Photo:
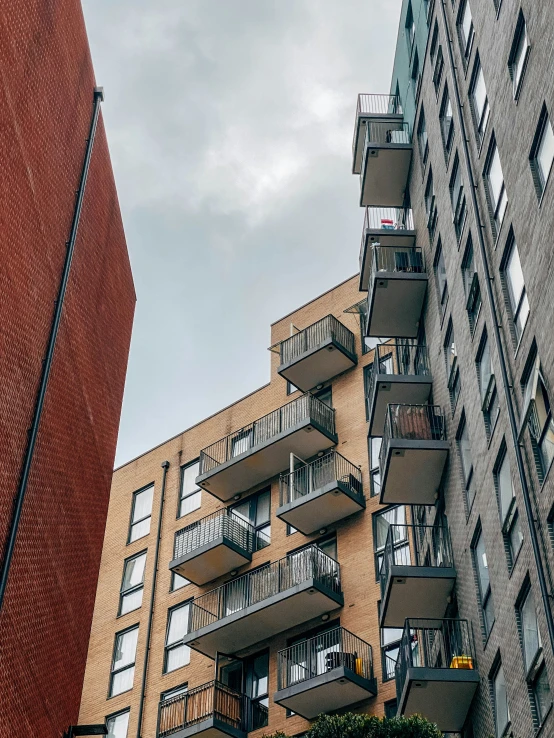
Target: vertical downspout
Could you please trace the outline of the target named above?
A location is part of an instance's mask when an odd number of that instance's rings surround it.
[[[505,394],[511,433],[515,450],[518,470],[520,480],[540,589],[544,607],[551,648],[554,653],[554,620],[551,609],[549,596],[534,518],[523,458],[518,438],[518,430],[509,382],[505,356],[497,318],[497,313],[486,249],[482,231],[480,211],[477,200],[475,183],[469,153],[465,124],[453,56],[451,38],[445,8],[445,0],[440,0],[441,10],[447,38],[447,46],[454,87],[456,105],[460,122],[462,142],[471,198],[478,226],[477,231],[481,257],[485,274],[486,289],[489,303],[496,346],[499,358],[503,389]]]
[[[76,199],[69,240],[66,243],[66,254],[52,321],[45,357],[43,361],[41,376],[30,429],[17,491],[14,500],[14,504],[4,556],[0,571],[0,615],[3,605],[23,506],[26,493],[49,380],[52,366],[57,337],[61,320],[66,292],[77,235],[91,159],[101,103],[103,99],[103,89],[96,87],[94,91],[93,113],[88,137],[86,141],[86,151],[78,189],[76,193]]]
[[[140,693],[137,732],[137,738],[141,738],[147,674],[148,670],[149,657],[151,644],[151,635],[154,604],[157,580],[159,553],[161,538],[161,533],[167,474],[170,464],[168,461],[164,461],[161,465],[163,472],[158,521],[156,543],[154,557],[153,575],[146,638],[146,647]]]

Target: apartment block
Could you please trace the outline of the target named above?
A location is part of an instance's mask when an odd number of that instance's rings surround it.
[[[508,0],[403,0],[390,92],[359,94],[355,110],[351,171],[360,178],[361,228],[360,273],[272,325],[270,384],[120,468],[114,475],[80,715],[81,722],[106,722],[112,738],[262,735],[280,730],[291,736],[301,736],[318,714],[349,710],[388,716],[422,713],[445,733],[470,738],[552,735],[553,624],[552,590],[554,499],[550,469],[554,454],[551,401],[554,385],[550,325],[554,312],[551,265],[553,128],[554,83],[548,73],[554,30],[549,4]]]
[[[2,165],[0,169],[0,347],[0,737],[29,735],[57,738],[77,722],[111,481],[135,301],[134,289],[100,106],[103,93],[96,86],[80,4],[72,0],[3,3],[0,9],[0,101]]]

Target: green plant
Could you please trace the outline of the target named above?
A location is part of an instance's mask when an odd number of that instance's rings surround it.
[[[346,713],[342,715],[322,715],[315,721],[307,732],[304,738],[442,738],[442,734],[435,725],[419,715],[389,719],[363,714]],[[289,738],[282,732],[278,732],[271,735],[264,735],[263,738]]]

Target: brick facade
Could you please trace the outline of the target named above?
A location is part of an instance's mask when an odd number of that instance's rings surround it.
[[[58,738],[77,717],[106,515],[135,299],[130,267],[103,123],[99,121],[77,241],[41,424],[0,623],[0,737],[29,734]],[[0,289],[2,296],[0,331],[0,375],[3,381],[0,402],[0,558],[4,550],[63,265],[93,109],[94,76],[80,4],[73,0],[52,3],[45,0],[6,3],[0,11],[0,85],[1,149]]]

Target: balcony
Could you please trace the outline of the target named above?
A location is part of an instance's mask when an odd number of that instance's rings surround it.
[[[331,452],[280,477],[280,505],[276,513],[277,517],[307,535],[331,525],[365,508],[365,500],[363,493],[361,470],[335,451]]]
[[[345,629],[338,627],[278,652],[277,658],[278,674],[278,690],[274,696],[274,702],[308,719],[313,719],[322,713],[326,713],[352,706],[365,700],[375,697],[377,693],[377,687],[373,672],[372,650],[371,646]]]
[[[250,524],[234,515],[229,509],[218,511],[179,530],[175,535],[174,556],[169,565],[169,569],[197,585],[203,585],[236,569],[250,562],[253,552],[270,544],[263,533],[257,533]]]
[[[378,337],[415,338],[418,334],[420,320],[428,282],[428,276],[421,247],[398,247],[373,245],[372,249],[371,272],[368,287],[368,312],[366,331],[367,337]]]
[[[425,405],[388,405],[383,440],[380,453],[381,487],[380,504],[434,505],[438,495],[443,472],[448,456],[450,445],[446,437],[446,425],[444,413],[439,406]]]
[[[291,452],[303,459],[315,456],[318,451],[327,449],[339,442],[335,433],[334,410],[310,394],[305,394],[248,425],[232,433],[201,451],[200,458],[200,473],[196,480],[197,484],[222,501],[228,501],[233,497],[278,474],[289,466]]]
[[[314,546],[309,546],[280,560],[251,571],[193,600],[190,607],[189,632],[182,641],[192,648],[212,658],[219,652],[234,655],[255,644],[272,636],[335,610],[343,605],[339,563]]]
[[[247,731],[251,729],[249,724],[250,702],[247,697],[218,682],[210,682],[173,697],[160,701],[159,709],[157,736],[163,738],[170,736],[174,738],[187,738],[191,736],[203,736],[207,738],[213,738],[229,736],[233,738],[246,738]]]
[[[358,98],[353,146],[353,173],[360,175],[361,194],[360,199],[360,206],[374,206],[399,207],[403,205],[412,155],[411,137],[408,123],[404,122],[401,108],[397,96],[360,94]]]
[[[383,436],[387,408],[388,404],[425,404],[431,395],[432,381],[427,347],[423,345],[409,345],[405,343],[388,343],[378,344],[375,348],[374,361],[369,370],[367,388],[367,395],[369,426],[368,435],[373,436]]]
[[[321,320],[279,343],[280,365],[277,370],[280,375],[302,391],[307,391],[349,369],[357,364],[354,334],[332,315],[328,315]]]
[[[456,579],[456,572],[454,566],[450,539],[448,528],[441,526],[403,525],[391,524],[389,528],[379,575],[381,592],[380,627],[403,627],[407,618],[443,619]]]
[[[414,229],[412,209],[406,208],[387,208],[367,207],[365,213],[359,260],[360,272],[360,280],[359,287],[360,291],[368,291],[371,272],[372,250],[372,245],[411,247],[415,245],[416,234]]]
[[[395,673],[399,715],[408,716],[420,714],[437,725],[442,732],[458,732],[462,730],[475,692],[480,680],[476,662],[473,636],[470,624],[465,620],[408,620],[405,625]]]

